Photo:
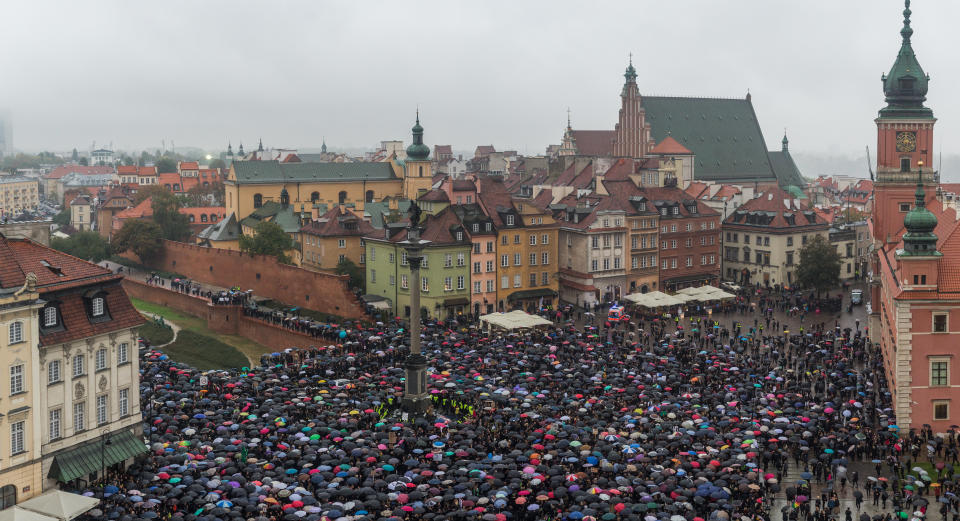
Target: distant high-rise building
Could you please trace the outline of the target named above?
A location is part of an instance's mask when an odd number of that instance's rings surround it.
[[[0,110],[0,157],[13,154],[13,144],[12,121],[9,111]]]

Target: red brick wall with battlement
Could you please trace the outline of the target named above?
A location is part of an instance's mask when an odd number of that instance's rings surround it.
[[[244,290],[253,289],[255,295],[272,299],[288,305],[301,307],[350,319],[368,319],[363,305],[347,286],[348,276],[312,271],[279,263],[271,256],[253,255],[238,251],[204,247],[164,240],[163,253],[154,260],[143,262],[155,269],[179,273],[193,280],[226,288],[238,286]]]
[[[131,279],[124,279],[123,286],[130,297],[162,305],[205,320],[210,329],[219,333],[242,336],[276,351],[294,347],[304,347],[328,345],[332,342],[294,331],[250,317],[243,315],[240,306],[214,306],[206,299],[181,293],[157,286],[150,285]]]

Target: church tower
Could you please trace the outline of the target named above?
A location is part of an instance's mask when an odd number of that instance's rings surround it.
[[[560,147],[557,152],[558,156],[571,156],[576,155],[577,151],[576,145],[576,141],[574,136],[570,118],[570,112],[568,107],[568,124],[565,130]]]
[[[930,108],[923,105],[928,91],[929,76],[924,73],[912,49],[911,40],[912,34],[910,0],[906,0],[901,31],[902,42],[899,53],[890,71],[881,78],[887,105],[881,109],[876,120],[878,134],[877,151],[877,176],[874,187],[874,199],[873,222],[874,238],[882,244],[898,242],[905,215],[916,207],[915,195],[924,190],[913,191],[914,183],[918,178],[922,188],[926,186],[927,201],[934,198],[938,179],[930,161],[933,148],[933,128],[936,121]]]
[[[619,121],[615,128],[615,137],[613,147],[613,156],[619,157],[642,158],[650,151],[650,125],[645,122],[645,110],[642,106],[640,93],[636,82],[637,74],[632,62],[632,55],[624,76],[626,80],[621,93],[622,105],[619,114]]]
[[[917,174],[914,207],[908,212],[903,220],[903,225],[906,232],[903,236],[903,249],[896,251],[896,258],[900,268],[896,272],[900,274],[902,287],[907,291],[914,290],[927,290],[935,289],[938,283],[939,263],[942,253],[937,250],[937,237],[934,232],[937,225],[937,218],[926,206],[926,198],[923,186],[924,182],[921,169]]]
[[[412,129],[413,143],[406,150],[407,157],[404,164],[403,194],[405,198],[415,200],[420,194],[430,190],[432,183],[432,163],[429,158],[430,148],[423,143],[423,129],[419,121],[419,112],[417,111],[416,123]]]

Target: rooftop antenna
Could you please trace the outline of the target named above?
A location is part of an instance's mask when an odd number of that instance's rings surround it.
[[[869,146],[864,147],[866,150],[868,169],[870,176],[870,180],[874,182],[874,173],[872,169],[871,161],[870,157]],[[942,160],[942,155],[941,158]]]

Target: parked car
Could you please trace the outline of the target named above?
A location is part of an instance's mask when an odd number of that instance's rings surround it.
[[[863,291],[859,289],[855,289],[851,291],[851,305],[859,305],[863,304]]]

